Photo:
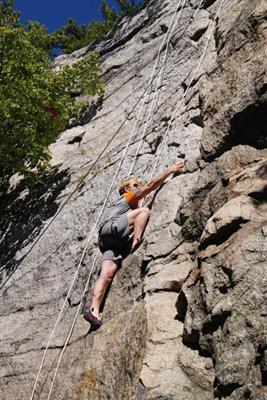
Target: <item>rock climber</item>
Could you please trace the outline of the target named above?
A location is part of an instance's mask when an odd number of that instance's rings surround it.
[[[132,177],[127,179],[123,180],[119,188],[120,197],[118,201],[114,206],[108,219],[101,224],[99,231],[99,246],[102,253],[101,266],[101,273],[94,287],[91,306],[89,311],[84,313],[84,317],[92,326],[96,328],[100,326],[102,322],[99,313],[100,307],[103,301],[107,288],[111,283],[122,260],[137,250],[143,241],[143,234],[150,216],[150,207],[139,206],[139,201],[153,191],[162,185],[167,178],[172,174],[182,172],[184,166],[184,162],[177,162],[171,166],[163,173],[153,179],[145,185],[138,179]]]

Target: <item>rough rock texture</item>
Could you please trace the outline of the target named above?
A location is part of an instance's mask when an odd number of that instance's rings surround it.
[[[266,209],[265,197],[266,183],[264,160],[267,155],[265,151],[256,151],[243,146],[239,146],[222,155],[216,162],[217,174],[219,165],[225,181],[223,192],[227,199],[219,197],[221,183],[218,179],[213,189],[208,192],[201,208],[195,212],[197,222],[202,214],[202,222],[211,213],[201,236],[198,257],[198,266],[190,280],[184,284],[178,298],[177,307],[179,318],[185,322],[184,343],[199,349],[200,354],[212,356],[214,362],[216,378],[215,385],[215,393],[233,398],[246,398],[244,393],[252,399],[263,399],[266,395],[266,387],[261,386],[262,382],[264,350],[266,345],[266,276],[267,272]],[[183,229],[191,231],[191,225],[186,223]],[[215,213],[212,207],[207,208],[207,204],[219,209]],[[238,387],[242,387],[241,395],[236,393]],[[244,153],[248,157],[241,163]]]
[[[212,159],[236,144],[247,144],[257,148],[266,147],[266,104],[267,100],[266,89],[267,80],[266,71],[267,62],[266,35],[266,5],[264,1],[232,1],[231,13],[225,13],[222,17],[215,33],[217,52],[216,65],[212,67],[203,83],[200,93],[203,103],[202,111],[204,123],[204,130],[201,142],[202,151],[206,158]]]
[[[198,11],[198,0],[180,2],[180,19],[171,36],[166,64],[158,74],[144,100],[132,109],[147,87],[160,46],[172,19],[176,4],[169,0],[153,0],[131,19],[122,19],[113,37],[98,45],[106,88],[105,97],[95,103],[80,121],[72,121],[69,129],[62,133],[51,147],[53,171],[47,177],[43,186],[25,189],[22,181],[13,176],[1,210],[1,340],[0,399],[30,399],[34,384],[47,342],[67,294],[77,266],[81,267],[58,326],[54,333],[39,377],[34,399],[47,399],[57,362],[77,310],[79,317],[59,367],[51,398],[58,400],[116,400],[204,400],[228,398],[232,400],[266,399],[267,353],[266,295],[267,291],[266,150],[266,34],[267,5],[265,0],[203,1]],[[148,180],[159,154],[158,173],[178,158],[186,161],[186,172],[168,181],[156,195],[144,245],[136,254],[129,257],[118,272],[107,296],[103,313],[104,325],[93,333],[80,314],[89,305],[91,289],[83,300],[82,294],[94,257],[98,254],[96,234],[85,255],[83,262],[79,262],[89,234],[96,220],[136,121],[137,126],[116,182],[129,174],[143,134],[144,138],[133,170],[136,175]],[[124,120],[124,125],[89,175],[85,177],[90,166]],[[67,56],[58,57],[55,66],[73,62],[86,54],[88,47]],[[42,237],[41,233],[78,183],[80,187]],[[115,189],[108,199],[107,212],[117,198]],[[202,63],[193,73],[209,39]],[[98,275],[99,268],[93,271],[90,289]],[[167,128],[174,111],[179,104],[168,133]],[[223,8],[215,22],[214,17],[221,3]],[[31,245],[37,238],[41,239],[27,255]],[[158,98],[152,97],[158,87]],[[164,59],[164,46],[160,61]]]

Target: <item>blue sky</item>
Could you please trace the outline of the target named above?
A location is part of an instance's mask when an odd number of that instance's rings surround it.
[[[65,25],[69,17],[71,17],[81,24],[87,24],[92,19],[101,19],[101,15],[99,11],[99,7],[101,3],[101,0],[14,0],[15,8],[21,12],[21,22],[25,23],[29,20],[36,20],[45,25],[48,29],[51,32]],[[108,4],[115,9],[118,9],[116,0],[108,0]],[[136,3],[140,3],[140,0],[136,0]]]

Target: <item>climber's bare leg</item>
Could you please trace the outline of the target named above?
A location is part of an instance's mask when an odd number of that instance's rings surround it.
[[[134,248],[137,243],[142,237],[146,226],[150,216],[150,210],[146,207],[141,207],[127,213],[128,221],[128,222],[130,229],[133,229],[133,239],[132,248]]]
[[[106,291],[108,287],[111,283],[116,273],[118,268],[118,264],[116,261],[110,260],[103,260],[101,266],[101,272],[99,277],[96,283],[94,288],[92,302],[91,306],[91,310],[92,314],[98,318],[100,318],[99,314],[99,310],[105,295]]]

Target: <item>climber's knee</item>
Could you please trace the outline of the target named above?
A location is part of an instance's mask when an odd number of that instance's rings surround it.
[[[118,267],[117,263],[111,260],[104,260],[102,264],[101,272],[100,277],[104,282],[107,285],[109,285],[112,281],[116,273]]]

